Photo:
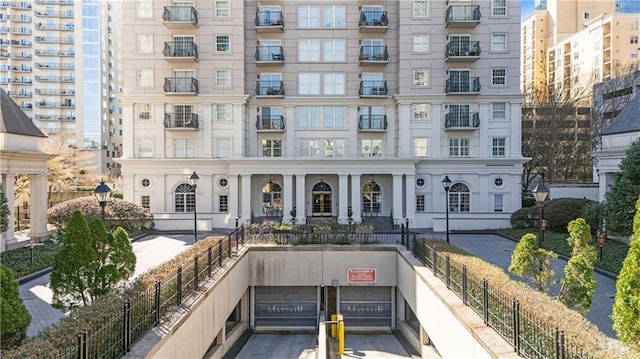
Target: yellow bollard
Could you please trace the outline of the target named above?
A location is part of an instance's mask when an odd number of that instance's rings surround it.
[[[337,338],[337,325],[333,323],[331,325],[331,337],[333,338]],[[331,314],[331,320],[332,322],[336,322],[337,320],[338,314]]]
[[[344,354],[345,348],[345,341],[344,337],[345,333],[344,321],[340,320],[338,326],[338,331],[339,339],[338,337],[339,345],[339,353],[340,355]]]

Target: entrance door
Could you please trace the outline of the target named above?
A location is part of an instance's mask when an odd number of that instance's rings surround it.
[[[313,186],[312,192],[312,216],[317,217],[328,217],[332,216],[332,191],[331,187],[327,184],[322,181]]]

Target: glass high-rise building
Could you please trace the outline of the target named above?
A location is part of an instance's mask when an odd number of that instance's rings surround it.
[[[640,0],[616,0],[616,12],[619,13],[640,13]]]

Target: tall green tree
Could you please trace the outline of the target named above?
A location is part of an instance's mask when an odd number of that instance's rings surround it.
[[[112,233],[107,232],[103,222],[95,218],[89,225],[93,241],[93,248],[95,252],[97,261],[94,274],[90,280],[90,293],[92,301],[99,296],[112,292],[117,284],[123,280],[127,279],[134,273],[136,262],[136,258],[131,245],[128,235],[124,229],[119,227]]]
[[[0,183],[0,233],[8,230],[10,212],[7,198],[4,191],[4,186]]]
[[[607,193],[604,208],[609,227],[612,231],[623,234],[631,234],[633,229],[632,226],[636,210],[634,204],[640,192],[640,139],[636,139],[627,150],[623,159],[620,165],[620,171],[616,176],[611,190]]]
[[[508,269],[511,273],[530,280],[535,286],[538,291],[547,293],[549,287],[550,281],[554,274],[552,267],[552,259],[557,257],[555,253],[537,247],[537,237],[533,234],[527,232],[520,240],[513,251],[510,265]]]
[[[567,306],[572,309],[576,309],[584,315],[590,310],[591,305],[596,286],[594,274],[594,267],[597,254],[594,246],[590,245],[591,239],[590,227],[583,218],[578,218],[568,223],[569,236],[567,240],[572,249],[572,254],[564,269],[565,273],[565,277],[560,281],[562,285],[557,298]]]
[[[616,293],[612,312],[613,328],[620,340],[633,346],[640,350],[640,197],[636,202],[636,212],[633,224],[633,233],[628,251],[621,270],[618,276],[616,284]]]
[[[2,345],[2,349],[8,349],[19,345],[26,337],[26,332],[31,321],[31,317],[19,295],[18,284],[15,278],[13,271],[0,263],[0,341]]]

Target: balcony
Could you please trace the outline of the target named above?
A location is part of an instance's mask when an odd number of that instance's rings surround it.
[[[165,113],[164,126],[165,130],[198,130],[199,126],[198,115],[193,113]]]
[[[59,89],[39,88],[35,88],[35,93],[39,95],[70,95],[70,96],[75,94],[75,90],[73,89]]]
[[[36,17],[57,18],[73,18],[74,16],[74,12],[70,10],[64,11],[55,11],[45,10],[43,11],[36,11],[35,13]]]
[[[360,81],[359,96],[362,97],[387,97],[388,93],[387,81],[381,80],[376,81]]]
[[[364,132],[374,132],[385,131],[387,128],[387,115],[378,115],[368,114],[366,115],[360,115],[359,118],[358,127],[359,131]]]
[[[38,23],[34,24],[35,29],[40,30],[45,30],[66,31],[74,31],[75,27],[74,23],[69,22],[71,23],[62,24],[58,24]]]
[[[35,0],[36,5],[37,4],[50,5],[54,4],[63,5],[73,5],[74,1],[75,0]]]
[[[194,7],[190,6],[165,6],[162,16],[165,26],[169,28],[181,29],[198,28],[198,12]]]
[[[170,61],[182,62],[183,61],[198,61],[198,49],[197,45],[193,42],[165,42],[164,45],[163,53],[165,60]]]
[[[387,46],[361,46],[360,50],[359,59],[361,65],[386,65],[388,62],[388,53]]]
[[[263,97],[284,97],[285,94],[283,86],[283,81],[275,80],[270,81],[258,81],[256,88],[256,96]]]
[[[51,76],[49,75],[45,76],[41,76],[37,75],[36,77],[35,75],[35,81],[40,82],[75,82],[75,77],[73,76]]]
[[[29,78],[14,78],[11,83],[16,84],[32,84],[33,81]]]
[[[18,22],[26,22],[24,23],[30,22],[32,21],[32,17],[28,15],[24,14],[20,15],[13,15],[5,16],[4,19],[13,20],[11,21]]]
[[[275,32],[284,32],[284,23],[282,13],[281,11],[262,11],[260,10],[256,12],[255,23],[255,28],[258,33]]]
[[[280,132],[284,131],[285,127],[284,118],[282,115],[258,115],[256,122],[256,130],[264,132]]]
[[[70,70],[75,69],[75,64],[71,62],[72,63],[64,63],[66,64],[58,63],[43,63],[37,62],[34,64],[36,68],[41,69],[68,69]]]
[[[72,37],[53,37],[37,36],[33,39],[38,43],[58,43],[62,44],[66,43],[73,44],[76,40]]]
[[[10,93],[10,96],[16,98],[30,98],[32,97],[32,93],[28,92],[19,92],[15,93]]]
[[[32,72],[32,68],[27,66],[24,66],[24,65],[20,67],[14,66],[11,68],[7,67],[5,71],[10,69],[11,71],[21,73],[30,73]]]
[[[54,56],[59,57],[57,56],[64,57],[71,57],[75,56],[75,52],[71,49],[70,49],[66,51],[57,51],[49,49],[45,50],[40,50],[36,49],[35,51],[35,55],[40,56]]]
[[[75,103],[69,102],[55,102],[43,101],[39,101],[35,103],[36,107],[41,108],[75,108]]]
[[[31,60],[32,58],[31,54],[27,53],[16,53],[12,54],[9,54],[9,58],[17,60]]]
[[[479,128],[480,124],[479,113],[459,112],[453,112],[445,114],[445,130],[474,130]]]
[[[467,28],[472,28],[477,26],[480,22],[481,14],[479,5],[450,5],[446,11],[446,27]]]
[[[164,93],[168,95],[196,95],[199,93],[199,89],[198,80],[192,77],[168,77],[170,78],[165,78],[163,86]]]
[[[257,46],[255,56],[257,66],[258,65],[280,65],[284,63],[284,55],[282,46]]]
[[[479,43],[479,41],[471,42],[450,42],[446,46],[446,54],[445,61],[465,61],[472,62],[477,60],[480,58],[481,50]]]
[[[458,80],[446,79],[446,93],[456,95],[475,94],[479,94],[481,89],[480,81],[481,80],[477,77],[466,80]]]
[[[388,27],[388,20],[386,11],[371,11],[363,10],[360,14],[359,28],[361,32],[386,32]]]
[[[19,2],[15,1],[17,2],[10,2],[9,5],[10,8],[18,10],[30,10],[31,8],[31,4],[28,3],[23,1]]]
[[[17,35],[31,35],[31,31],[32,32],[30,28],[22,27],[11,27],[6,30],[9,32],[9,33]]]
[[[59,121],[73,121],[76,119],[75,116],[69,116],[49,115],[35,114],[34,119],[38,120]]]

